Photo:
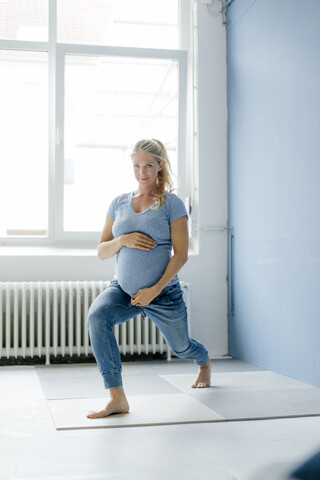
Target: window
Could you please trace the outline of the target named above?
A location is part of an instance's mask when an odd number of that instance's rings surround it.
[[[128,148],[141,138],[158,138],[163,140],[168,149],[175,173],[176,172],[177,128],[177,61],[164,59],[101,57],[65,55],[64,175],[64,231],[99,231],[108,205],[115,196],[132,189],[134,185]],[[88,209],[88,204],[96,207]],[[119,178],[118,183],[112,180]]]
[[[45,235],[47,231],[48,213],[48,134],[47,81],[48,61],[47,54],[42,52],[29,52],[0,50],[0,129],[1,133],[0,152],[0,201],[2,208],[0,227],[0,236],[31,235]]]
[[[133,190],[135,185],[130,163],[130,149],[136,141],[142,138],[158,138],[166,144],[176,177],[181,171],[181,154],[185,140],[185,125],[187,62],[186,52],[179,49],[178,0],[65,0],[11,0],[0,2],[0,99],[2,107],[0,111],[1,132],[6,132],[0,146],[0,201],[6,208],[1,220],[0,235],[3,243],[96,241],[110,201],[121,192]]]
[[[179,49],[178,9],[178,0],[94,0],[58,0],[58,42],[65,43],[119,46],[142,47],[165,49]]]

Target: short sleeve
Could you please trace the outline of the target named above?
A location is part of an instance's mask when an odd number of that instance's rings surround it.
[[[118,201],[118,197],[114,198],[116,199],[113,199],[109,207],[107,212],[107,216],[111,217],[114,221],[115,220],[117,205]]]
[[[182,200],[174,194],[171,194],[170,196],[168,208],[169,212],[169,223],[171,223],[179,218],[186,216],[188,219],[188,214],[185,206]]]

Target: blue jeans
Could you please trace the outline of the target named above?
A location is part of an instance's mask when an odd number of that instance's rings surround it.
[[[114,326],[125,322],[139,314],[149,317],[161,331],[167,343],[177,357],[191,359],[198,365],[205,364],[209,359],[207,349],[199,342],[188,337],[187,312],[181,288],[179,283],[166,287],[149,305],[141,307],[131,305],[131,296],[123,291],[117,281],[113,280],[105,291],[100,294],[91,305],[88,315],[88,325],[93,351],[106,388],[118,387],[122,385],[120,352],[113,331]]]

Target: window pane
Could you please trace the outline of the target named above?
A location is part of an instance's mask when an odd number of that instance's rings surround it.
[[[0,145],[0,203],[1,207],[0,236],[11,235],[43,235],[47,232],[48,188],[48,169],[47,165],[48,151],[47,116],[48,118],[47,99],[47,54],[36,52],[0,51],[0,132],[2,133]]]
[[[17,40],[44,41],[48,41],[48,0],[0,0],[0,39]]]
[[[165,143],[175,174],[177,169],[177,85],[178,79],[177,62],[171,60],[76,56],[66,56],[65,89],[65,179],[64,202],[64,229],[71,231],[101,231],[109,202],[118,194],[134,190],[136,186],[131,167],[130,150],[134,143],[143,138],[157,138]]]
[[[58,41],[64,43],[77,43],[103,45],[176,49],[179,48],[178,15],[178,0],[62,0],[58,0]]]

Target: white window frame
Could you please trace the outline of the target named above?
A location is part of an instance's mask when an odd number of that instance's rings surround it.
[[[178,139],[177,150],[179,181],[178,194],[183,200],[191,194],[188,184],[188,169],[186,160],[187,150],[186,134],[187,126],[187,89],[188,67],[188,50],[151,49],[145,48],[103,46],[57,43],[57,0],[49,0],[49,42],[10,40],[0,40],[0,50],[32,51],[48,53],[48,127],[49,131],[48,140],[48,190],[49,194],[48,203],[48,235],[41,237],[32,236],[4,237],[0,238],[0,245],[9,245],[76,246],[95,246],[99,237],[99,232],[75,232],[63,231],[64,167],[64,79],[65,55],[109,56],[154,59],[168,59],[177,61],[178,71]],[[181,19],[182,4],[185,0],[179,0],[180,32],[183,27]],[[181,33],[181,44],[185,43]]]

